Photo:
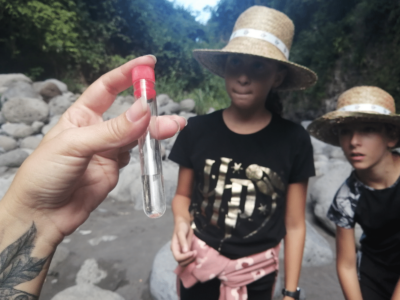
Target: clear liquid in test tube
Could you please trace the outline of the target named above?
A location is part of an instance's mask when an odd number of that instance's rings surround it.
[[[139,150],[143,191],[143,206],[145,214],[151,218],[157,218],[162,216],[166,210],[166,206],[164,190],[160,144],[159,140],[157,139],[158,135],[156,123],[157,111],[156,93],[154,88],[155,84],[155,79],[154,70],[148,66],[143,65],[133,68],[132,73],[132,79],[134,90],[134,95],[135,101],[141,101],[143,106],[148,105],[151,115],[150,123],[146,131],[139,140]]]

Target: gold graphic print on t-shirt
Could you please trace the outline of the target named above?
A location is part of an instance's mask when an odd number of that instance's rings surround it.
[[[278,195],[277,190],[284,191],[284,185],[279,175],[270,169],[253,163],[244,170],[241,163],[233,162],[232,159],[222,157],[219,169],[217,183],[213,191],[210,186],[211,179],[215,177],[211,173],[212,168],[216,160],[205,159],[203,187],[201,190],[203,197],[200,208],[203,215],[206,216],[206,209],[209,204],[209,197],[216,196],[212,205],[212,215],[209,223],[217,227],[221,211],[225,217],[225,238],[231,237],[232,229],[236,228],[238,217],[250,219],[256,209],[260,213],[265,215],[265,219],[259,228],[244,237],[247,238],[257,233],[261,228],[265,226],[276,210]],[[256,186],[260,193],[270,196],[272,200],[270,211],[265,204],[260,203],[258,208],[256,208]],[[230,190],[231,197],[228,203],[228,211],[226,212],[221,208],[223,193]],[[226,178],[230,170],[232,177],[236,174],[240,174],[243,170],[247,178],[248,179],[234,178],[230,178],[230,184],[225,184]],[[240,208],[241,197],[244,187],[246,187],[246,192],[243,212]]]

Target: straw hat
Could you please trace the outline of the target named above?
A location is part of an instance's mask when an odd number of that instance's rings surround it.
[[[317,76],[314,72],[307,68],[297,64],[288,61],[289,55],[294,33],[294,24],[286,15],[276,10],[262,6],[253,6],[242,13],[236,21],[230,41],[222,50],[198,49],[193,51],[194,58],[201,64],[215,74],[224,78],[224,70],[226,58],[228,54],[244,54],[258,56],[277,61],[285,65],[288,71],[285,80],[277,90],[301,90],[312,86],[317,80]]]
[[[336,125],[341,124],[357,122],[371,122],[388,123],[400,127],[400,115],[396,115],[395,103],[393,97],[385,91],[377,87],[367,86],[358,86],[350,89],[341,94],[338,100],[336,110],[328,113],[315,120],[309,125],[307,129],[311,135],[320,140],[339,147],[339,139],[337,133],[333,129]]]

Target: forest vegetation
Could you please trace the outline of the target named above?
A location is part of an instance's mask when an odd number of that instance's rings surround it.
[[[108,70],[115,67],[132,58],[146,54],[155,54],[158,59],[156,70],[158,93],[166,93],[177,101],[191,97],[197,102],[197,113],[205,113],[209,107],[222,108],[228,104],[229,100],[224,90],[224,82],[200,66],[192,57],[192,50],[199,48],[221,48],[227,43],[235,21],[241,12],[253,5],[264,5],[284,12],[293,20],[296,30],[290,60],[309,67],[319,75],[319,81],[314,87],[304,92],[288,93],[283,95],[286,113],[294,119],[312,118],[326,111],[327,103],[346,89],[356,85],[377,85],[393,95],[400,109],[400,0],[220,0],[217,6],[211,9],[211,17],[207,24],[197,23],[193,13],[166,0],[0,0],[0,73],[25,73],[35,81],[53,77],[66,82],[72,91],[78,92]]]

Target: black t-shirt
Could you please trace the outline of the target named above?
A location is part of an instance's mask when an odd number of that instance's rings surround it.
[[[180,165],[194,170],[195,181],[192,195],[191,208],[196,226],[196,236],[227,257],[234,259],[261,252],[277,245],[286,234],[284,219],[286,203],[286,193],[288,184],[303,181],[314,175],[313,152],[309,135],[301,126],[280,117],[274,114],[269,125],[256,133],[244,135],[232,132],[224,123],[221,110],[207,115],[190,118],[186,127],[179,135],[169,157]]]
[[[360,240],[363,255],[367,255],[372,260],[385,266],[389,269],[400,274],[400,178],[390,187],[384,189],[376,190],[362,183],[353,172],[346,180],[339,189],[328,212],[328,218],[335,222],[338,226],[349,229],[354,227],[356,222],[360,225],[364,232]]]

